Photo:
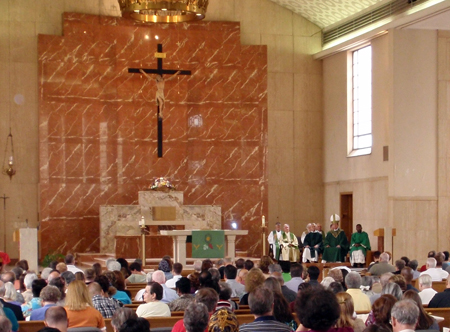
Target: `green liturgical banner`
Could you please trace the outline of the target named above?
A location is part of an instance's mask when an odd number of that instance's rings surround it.
[[[210,230],[206,231],[192,231],[192,258],[224,258],[225,254],[225,238],[223,230]]]

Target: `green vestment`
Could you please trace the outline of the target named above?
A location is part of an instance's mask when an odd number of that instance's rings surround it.
[[[347,254],[349,248],[349,244],[346,236],[343,230],[339,229],[334,231],[329,231],[324,241],[324,252],[321,258],[327,262],[345,262],[345,258]],[[336,247],[340,244],[340,248]]]
[[[362,251],[365,257],[366,255],[366,250],[371,250],[370,243],[367,232],[362,231],[361,233],[356,232],[352,234],[351,241],[350,254],[350,256],[353,251],[358,250],[362,250]],[[357,247],[353,245],[355,244],[359,244],[362,246]]]

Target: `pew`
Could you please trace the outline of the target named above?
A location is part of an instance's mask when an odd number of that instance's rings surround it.
[[[440,330],[442,331],[444,327],[449,327],[450,325],[450,308],[424,308],[427,313],[431,315],[441,317],[445,319],[439,323]]]
[[[446,280],[442,281],[433,281],[432,283],[432,287],[435,291],[439,292],[443,292],[446,288]],[[416,280],[413,280],[412,285],[417,289],[419,289],[419,283],[418,279],[414,279]]]
[[[174,324],[182,318],[181,316],[175,316],[173,317],[160,317],[146,318],[150,323],[151,330],[159,328],[170,328],[174,326]],[[45,327],[44,322],[42,321],[19,321],[19,332],[35,332]],[[254,316],[251,314],[238,314],[237,317],[240,325],[252,322],[254,321]],[[109,332],[114,332],[111,323],[111,318],[105,319],[106,331]]]

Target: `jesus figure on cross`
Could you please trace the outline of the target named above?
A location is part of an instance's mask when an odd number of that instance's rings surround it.
[[[172,75],[168,78],[167,79],[163,77],[159,74],[153,74],[157,76],[156,77],[155,80],[157,89],[156,93],[156,97],[155,97],[157,105],[159,106],[158,113],[158,117],[163,118],[163,111],[165,103],[165,99],[164,92],[165,82],[174,78],[181,72],[179,71],[178,71]],[[144,76],[150,80],[153,80],[153,78],[143,70],[139,68],[139,70]]]

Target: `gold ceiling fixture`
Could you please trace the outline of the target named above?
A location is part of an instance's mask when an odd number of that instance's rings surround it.
[[[174,23],[198,20],[202,20],[205,16],[209,0],[118,0],[123,17],[131,18],[143,22],[166,23]]]

